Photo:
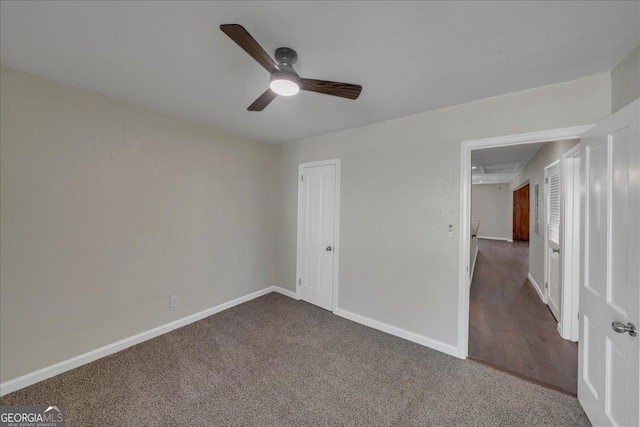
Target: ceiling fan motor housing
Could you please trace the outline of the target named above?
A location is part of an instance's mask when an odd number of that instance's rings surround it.
[[[281,70],[284,70],[294,72],[293,66],[297,61],[297,53],[293,49],[285,47],[281,47],[275,50],[275,58]]]
[[[271,82],[282,80],[293,82],[299,87],[300,83],[299,77],[292,65],[297,62],[297,54],[293,49],[282,47],[275,50],[275,56],[279,69],[274,70],[271,74]]]
[[[288,80],[294,82],[299,86],[300,85],[299,81],[299,77],[295,71],[291,70],[292,71],[286,70],[274,70],[272,74],[271,75],[271,81],[278,80]]]

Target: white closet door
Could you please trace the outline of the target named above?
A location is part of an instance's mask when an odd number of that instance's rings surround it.
[[[302,165],[301,170],[299,191],[298,266],[298,285],[300,299],[329,310],[333,310],[334,276],[334,268],[336,225],[337,168],[335,164],[306,166]]]
[[[560,163],[556,162],[545,169],[545,183],[547,196],[546,205],[546,224],[547,252],[546,256],[547,274],[546,282],[547,294],[547,304],[558,321],[560,317],[561,298],[562,292],[562,269],[560,251],[560,210],[561,202]]]

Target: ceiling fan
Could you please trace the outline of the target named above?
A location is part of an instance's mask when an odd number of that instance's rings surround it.
[[[351,84],[320,80],[300,78],[293,67],[297,60],[297,53],[292,49],[284,47],[278,48],[275,52],[276,63],[241,25],[235,24],[225,24],[220,26],[221,30],[261,65],[271,74],[270,87],[255,101],[248,107],[248,111],[262,111],[277,95],[292,96],[298,93],[300,89],[330,95],[351,99],[357,99],[362,89],[360,85]]]

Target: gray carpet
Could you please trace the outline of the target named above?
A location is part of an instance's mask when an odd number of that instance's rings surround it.
[[[276,294],[269,294],[187,326],[1,398],[2,405],[58,404],[65,407],[68,426],[216,425],[261,426],[347,425],[352,426],[416,426],[489,425],[518,426],[526,425],[579,426],[590,424],[575,398],[522,380],[480,364],[464,361],[346,320],[314,306]]]

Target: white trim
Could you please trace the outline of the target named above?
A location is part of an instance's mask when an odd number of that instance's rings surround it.
[[[561,168],[563,176],[561,183],[563,209],[562,210],[562,237],[561,241],[562,271],[562,281],[563,285],[559,331],[562,337],[575,342],[579,337],[579,322],[577,316],[579,308],[580,246],[580,224],[581,206],[580,202],[581,190],[581,184],[579,174],[583,159],[583,147],[580,143],[562,155],[562,164]],[[577,166],[578,180],[574,179]]]
[[[483,236],[477,236],[478,239],[493,240],[510,242],[511,244],[513,241],[513,239],[499,237]]]
[[[364,316],[336,307],[333,313],[348,320],[364,325],[415,343],[446,353],[455,357],[459,357],[458,349],[455,346],[408,331]],[[290,297],[296,299],[296,293],[274,285],[274,291]]]
[[[433,349],[450,355],[455,357],[459,357],[458,349],[455,346],[402,329],[358,314],[342,309],[338,308],[334,312],[334,314],[349,320],[395,336]]]
[[[542,290],[534,279],[530,273],[528,273],[528,278],[531,283],[538,294],[541,300],[546,304],[546,300],[544,292]]]
[[[275,291],[290,296],[284,292],[293,293],[284,289],[275,286],[271,286],[266,288],[188,316],[130,337],[74,357],[0,384],[0,396],[10,393],[81,366],[148,340],[195,322],[243,303]]]
[[[0,397],[50,378],[125,349],[195,322],[243,303],[270,293],[275,292],[294,299],[298,299],[295,292],[278,286],[271,286],[264,289],[202,311],[138,334],[74,357],[0,384]],[[458,349],[454,346],[372,319],[336,307],[334,314],[347,319],[381,331],[428,347],[456,357],[460,357]]]
[[[300,213],[301,211],[301,200],[300,193],[302,189],[300,183],[302,182],[301,178],[303,169],[307,167],[315,167],[320,166],[335,165],[336,176],[335,177],[335,201],[334,207],[335,211],[334,232],[334,244],[333,248],[334,254],[333,295],[332,308],[332,312],[336,311],[338,307],[339,277],[339,263],[340,245],[339,241],[340,219],[340,159],[329,159],[329,160],[301,163],[298,168],[298,192],[297,215],[297,242],[296,269],[295,298],[300,301],[300,285],[301,271],[300,267],[301,251],[300,235],[301,223]]]
[[[460,159],[460,219],[459,270],[458,293],[458,345],[459,357],[466,358],[468,353],[469,311],[469,263],[471,222],[470,218],[471,194],[471,152],[475,149],[498,147],[530,143],[547,142],[579,138],[594,125],[586,125],[521,134],[465,141],[461,142]]]
[[[408,331],[361,315],[336,307],[333,313],[348,320],[364,325],[415,343],[446,353],[455,357],[459,357],[458,349],[455,346]],[[296,293],[274,285],[274,291],[290,297],[296,299]]]
[[[341,196],[340,193],[341,183],[340,179],[341,175],[341,168],[340,159],[335,159],[336,169],[336,184],[335,203],[335,234],[334,251],[335,255],[334,262],[334,278],[333,301],[333,311],[338,310],[339,274],[339,267],[340,249],[341,247],[339,243],[340,231],[340,200]]]
[[[485,148],[491,148],[501,146],[509,146],[534,143],[557,141],[575,139],[579,139],[583,134],[595,125],[587,125],[534,132],[530,133],[511,135],[473,140],[463,141],[464,146],[470,148],[471,150]],[[470,166],[469,168],[469,176],[470,174]]]
[[[469,286],[471,286],[471,284],[473,277],[474,272],[476,263],[477,263],[477,259],[479,251],[479,247],[476,243],[476,247],[473,265],[471,267],[471,272],[469,278]]]
[[[469,295],[470,291],[469,280],[469,267],[468,262],[470,250],[471,230],[471,149],[464,141],[461,145],[460,178],[460,222],[459,267],[458,300],[458,357],[466,359],[468,352],[469,308]]]
[[[275,292],[291,298],[293,299],[297,299],[297,297],[296,292],[291,291],[287,289],[277,286],[273,286],[273,291]]]

